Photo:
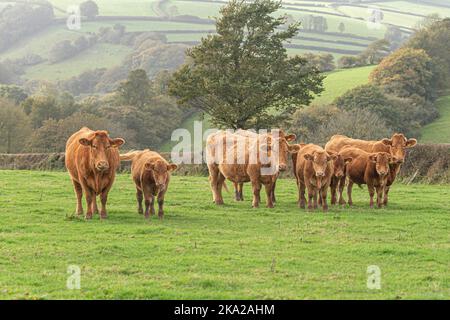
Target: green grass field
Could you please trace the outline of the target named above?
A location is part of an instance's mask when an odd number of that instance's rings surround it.
[[[361,85],[368,83],[368,79],[370,72],[377,66],[368,66],[364,67],[347,69],[342,69],[338,70],[328,73],[324,81],[324,92],[321,93],[321,95],[314,99],[313,104],[327,104],[332,103],[335,99],[343,94],[347,91]]]
[[[166,216],[164,220],[145,221],[135,210],[134,187],[128,174],[119,175],[110,195],[108,220],[100,221],[97,215],[90,221],[70,217],[74,211],[75,200],[68,174],[60,172],[0,171],[0,213],[2,220],[0,227],[0,298],[29,299],[88,298],[209,299],[243,298],[254,299],[448,299],[450,295],[450,249],[449,227],[450,186],[398,185],[393,186],[390,208],[369,210],[366,191],[355,190],[355,208],[332,208],[329,214],[305,212],[296,207],[296,187],[293,180],[283,179],[278,184],[278,203],[275,209],[250,209],[249,186],[246,186],[246,202],[236,203],[226,194],[226,206],[217,207],[211,203],[207,177],[173,177],[166,199]],[[67,290],[68,265],[78,265],[81,269],[81,290]],[[381,270],[381,290],[367,289],[367,267],[376,264]]]
[[[422,134],[421,141],[425,143],[450,143],[450,95],[439,98],[437,102],[440,114],[440,118],[430,124],[426,126],[422,129]]]

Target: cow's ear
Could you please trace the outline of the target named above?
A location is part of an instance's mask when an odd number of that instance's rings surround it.
[[[301,147],[301,146],[297,144],[292,144],[294,145],[288,145],[288,151],[291,153],[298,153],[300,151]]]
[[[390,139],[384,138],[383,140],[382,138],[382,142],[384,145],[391,146],[392,144],[392,140]]]
[[[411,148],[415,146],[416,146],[417,142],[417,140],[415,139],[408,139],[406,143],[406,148]]]
[[[145,162],[144,168],[149,171],[154,169],[154,164],[153,164],[149,162],[147,162],[146,164]]]
[[[81,138],[80,140],[79,138],[79,143],[84,146],[91,146],[92,144],[92,140],[90,140],[85,138]]]
[[[296,139],[296,135],[294,134],[288,134],[290,135],[286,135],[285,138],[287,142],[290,142],[295,140]]]
[[[112,139],[111,144],[114,147],[118,147],[122,146],[125,142],[125,140],[121,138],[115,138],[117,139]]]
[[[349,157],[350,158],[345,158],[344,161],[345,164],[351,163],[353,160],[353,158]]]
[[[167,170],[169,171],[173,171],[177,169],[179,167],[175,164],[170,164],[167,166]]]
[[[305,154],[304,157],[306,160],[310,160],[313,161],[314,160],[314,156],[310,154]]]
[[[378,162],[377,161],[377,154],[371,154],[373,155],[369,155],[369,160],[374,163]]]

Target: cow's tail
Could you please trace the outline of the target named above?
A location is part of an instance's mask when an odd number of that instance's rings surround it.
[[[123,161],[131,161],[137,156],[143,152],[144,151],[136,151],[132,150],[124,154],[120,154],[120,160]]]
[[[364,189],[363,188],[361,184],[357,184],[360,189]]]

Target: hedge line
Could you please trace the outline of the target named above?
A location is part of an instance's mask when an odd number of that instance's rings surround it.
[[[450,144],[420,144],[410,150],[409,148],[405,163],[402,168],[398,179],[406,183],[418,182],[431,183],[450,183]],[[0,169],[21,170],[65,170],[64,165],[64,153],[52,153],[50,154],[0,154]],[[206,176],[208,173],[207,166],[203,164],[192,165],[182,164],[175,173],[177,175],[199,175]],[[129,162],[123,162],[121,166],[120,170],[124,172],[128,172],[130,168]],[[292,177],[292,170],[289,166],[287,172],[283,173],[282,177]],[[166,159],[170,159],[170,153],[161,153]]]

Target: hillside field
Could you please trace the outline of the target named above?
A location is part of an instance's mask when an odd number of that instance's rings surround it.
[[[437,102],[438,108],[439,108],[440,116],[437,120],[430,124],[426,126],[422,129],[422,133],[421,142],[428,143],[450,143],[450,95],[439,98]]]
[[[450,250],[449,226],[450,186],[403,185],[397,184],[392,189],[391,203],[388,209],[369,209],[367,191],[355,189],[355,208],[332,208],[328,214],[300,210],[296,204],[296,187],[293,180],[283,179],[277,184],[278,202],[275,209],[251,209],[249,186],[245,187],[245,202],[235,203],[229,194],[225,195],[226,205],[219,207],[212,204],[207,177],[173,177],[166,199],[166,215],[164,220],[145,221],[136,211],[134,186],[128,173],[119,175],[109,199],[109,218],[101,222],[96,215],[90,222],[73,217],[75,198],[67,172],[0,171],[0,214],[2,218],[0,235],[0,298],[31,299],[131,299],[326,299],[448,299],[450,295],[450,276],[449,272]],[[67,290],[68,265],[78,265],[81,269],[81,290]],[[367,288],[367,268],[374,265],[381,269],[381,290]]]

